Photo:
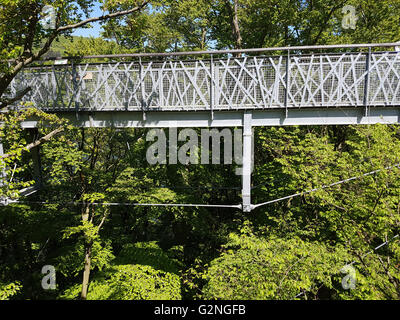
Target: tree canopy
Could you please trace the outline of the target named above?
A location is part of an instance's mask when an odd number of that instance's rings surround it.
[[[35,183],[36,174],[32,156],[40,147],[42,187],[26,201],[0,207],[0,299],[249,299],[400,299],[400,293],[400,206],[400,127],[396,125],[263,127],[255,129],[255,164],[253,174],[253,202],[259,203],[312,189],[319,190],[255,209],[251,214],[228,208],[164,207],[150,206],[110,206],[105,203],[213,203],[226,204],[239,203],[241,182],[232,165],[151,165],[146,160],[147,128],[76,128],[55,114],[46,113],[28,105],[21,108],[5,108],[25,95],[27,88],[14,97],[8,95],[7,88],[14,77],[24,68],[47,56],[75,56],[137,52],[155,52],[325,44],[398,42],[400,32],[400,0],[394,0],[212,0],[99,1],[105,14],[93,17],[94,2],[88,1],[45,1],[1,0],[0,5],[0,101],[3,111],[0,115],[0,139],[5,153],[0,157],[0,198],[18,198],[18,191]],[[93,21],[102,21],[101,38],[73,38],[70,33],[78,27],[89,27]],[[44,290],[41,285],[43,265],[54,265],[57,274],[56,290]],[[355,7],[356,29],[343,27],[346,4]],[[355,287],[346,289],[342,282],[348,266],[354,267]],[[51,5],[55,14],[54,29],[43,22],[45,5]],[[19,123],[32,115],[38,119],[38,129],[24,131]],[[326,188],[321,187],[353,177],[360,178]]]

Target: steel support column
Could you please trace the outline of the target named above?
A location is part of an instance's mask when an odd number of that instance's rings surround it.
[[[252,210],[251,199],[251,183],[252,161],[252,150],[253,152],[252,143],[252,111],[245,111],[243,117],[243,140],[242,175],[242,206],[243,212],[249,212]]]

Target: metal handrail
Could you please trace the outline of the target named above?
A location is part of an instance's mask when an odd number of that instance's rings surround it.
[[[255,55],[253,64],[253,56],[229,57],[216,57],[214,53],[222,51],[208,51],[211,55],[205,59],[194,60],[174,58],[162,61],[158,64],[150,65],[139,56],[127,65],[125,60],[116,62],[121,55],[104,55],[99,57],[114,57],[113,62],[99,63],[83,63],[77,60],[66,61],[63,65],[44,66],[38,69],[31,67],[26,70],[39,71],[32,76],[24,77],[24,73],[14,82],[10,89],[12,93],[18,92],[21,86],[31,86],[36,89],[27,97],[44,108],[58,103],[66,109],[71,109],[71,101],[80,102],[79,110],[90,107],[100,111],[104,108],[139,108],[143,111],[159,109],[172,110],[228,110],[238,108],[247,109],[282,108],[286,109],[294,107],[334,107],[351,105],[368,107],[375,106],[399,105],[399,72],[400,50],[385,51],[376,55],[374,52],[400,43],[373,44],[285,47],[288,51],[281,51],[278,59],[263,61],[264,57],[272,54]],[[299,52],[298,48],[305,49],[325,48],[326,49],[339,48],[338,53],[333,55],[320,52]],[[150,109],[144,107],[143,100],[152,101],[155,92],[159,94],[159,100],[154,102]],[[138,79],[138,72],[141,72],[142,61],[145,66],[146,82],[142,74]],[[369,48],[366,53],[359,50],[343,50],[350,47]],[[278,50],[276,48],[242,50],[246,52],[257,50]],[[79,81],[77,81],[77,74],[74,68],[79,69]],[[311,55],[311,59],[301,59]],[[348,60],[347,55],[354,55]],[[186,52],[173,54],[190,54]],[[193,61],[199,62],[192,66]],[[46,67],[48,72],[42,72]],[[189,64],[181,63],[186,60]],[[316,67],[319,75],[315,74]],[[56,68],[61,72],[55,73]],[[186,87],[182,92],[181,86]],[[238,52],[230,50],[225,52]],[[86,72],[88,76],[85,83]]]
[[[383,43],[361,44],[349,44],[327,45],[299,46],[275,47],[263,48],[241,49],[222,50],[202,51],[171,52],[157,53],[137,53],[117,54],[95,55],[82,56],[50,57],[41,60],[62,60],[66,59],[70,60],[79,59],[95,59],[118,58],[143,57],[165,57],[180,56],[203,55],[219,55],[223,54],[254,53],[277,51],[312,50],[339,49],[371,48],[378,47],[384,48],[400,46],[400,42],[396,42],[392,43]]]

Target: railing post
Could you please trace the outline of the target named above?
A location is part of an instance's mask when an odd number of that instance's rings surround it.
[[[129,71],[126,71],[127,85],[126,90],[125,88],[124,99],[124,105],[126,110],[130,109],[129,108],[129,101],[130,97],[129,92],[129,88],[133,88],[135,86],[132,83],[131,78],[129,76]]]
[[[365,116],[368,116],[369,110],[369,87],[370,73],[370,69],[371,51],[371,47],[369,47],[368,52],[366,56],[366,71],[364,89],[364,97],[363,102],[365,109]]]
[[[56,76],[55,65],[56,64],[52,63],[52,77],[51,75],[52,83],[52,91],[53,105],[53,109],[56,109],[57,103],[58,94],[57,93],[57,81]]]
[[[139,77],[141,94],[142,98],[141,100],[143,116],[143,120],[146,120],[146,115],[145,108],[146,110],[145,92],[145,87],[143,83],[144,81],[143,73],[143,69],[142,60],[140,56],[139,59]]]
[[[290,49],[288,49],[286,65],[286,69],[285,86],[285,99],[284,103],[285,107],[285,117],[288,117],[288,103],[289,93],[290,75],[289,76],[290,68]]]
[[[220,73],[219,69],[218,60],[216,62],[214,59],[214,94],[213,92],[214,98],[214,104],[213,106],[214,108],[219,105],[219,94],[220,96],[219,87],[219,81],[220,83],[219,77]]]
[[[163,79],[163,71],[162,73],[163,67],[162,69],[158,71],[159,79],[159,106],[161,109],[164,105],[164,96]]]
[[[320,82],[324,82],[324,74],[323,70],[324,64],[322,54],[320,54]],[[322,84],[320,88],[321,96],[321,107],[323,107],[325,103],[324,92],[323,86]]]
[[[78,118],[79,105],[78,96],[78,87],[77,76],[76,65],[74,62],[74,60],[73,59],[71,63],[72,69],[72,73],[73,91],[73,97],[75,106],[75,110]]]
[[[212,53],[210,56],[210,106],[211,116],[211,120],[214,120],[214,114],[213,110],[214,104],[214,88],[215,84],[214,65],[214,61]]]

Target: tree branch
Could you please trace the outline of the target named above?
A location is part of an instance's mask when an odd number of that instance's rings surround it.
[[[150,1],[144,1],[142,4],[134,8],[128,10],[115,12],[116,13],[112,13],[101,16],[96,17],[85,20],[78,23],[61,27],[60,27],[55,31],[59,33],[61,33],[60,32],[77,28],[81,27],[89,23],[94,22],[105,20],[118,17],[121,16],[130,14],[134,12],[139,11],[145,7],[149,2]]]
[[[63,131],[64,131],[64,127],[59,127],[48,134],[33,142],[24,147],[23,150],[28,151],[38,146],[43,143],[48,141],[54,136]],[[14,155],[12,154],[5,154],[0,157],[2,159],[9,158]]]
[[[58,27],[49,37],[41,49],[35,54],[33,54],[26,58],[21,61],[15,65],[11,73],[14,76],[25,66],[41,58],[49,49],[52,43],[57,37],[62,32],[78,28],[86,25],[90,23],[109,19],[119,17],[125,15],[131,14],[131,13],[139,11],[145,7],[150,1],[144,1],[142,4],[131,9],[108,14],[84,20],[77,23],[65,26]]]
[[[106,208],[106,212],[104,213],[101,221],[97,228],[98,228],[98,232],[99,232],[104,223],[106,219],[109,214],[109,208]]]
[[[23,90],[18,92],[17,92],[16,96],[12,98],[8,99],[0,99],[0,109],[2,109],[15,102],[19,100],[24,96],[30,91],[31,91],[31,87],[28,87]]]
[[[347,0],[345,0],[335,6],[332,7],[321,27],[319,30],[319,31],[315,38],[311,42],[311,44],[315,45],[319,40],[322,35],[322,34],[326,29],[328,25],[328,23],[335,11],[339,9],[349,1]]]

